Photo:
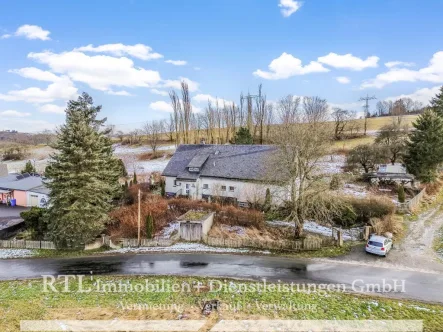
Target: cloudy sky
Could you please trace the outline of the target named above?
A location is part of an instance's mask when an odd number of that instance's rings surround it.
[[[179,87],[181,80],[187,81],[192,92],[194,111],[203,110],[208,100],[216,97],[238,102],[240,92],[255,92],[261,82],[269,100],[276,100],[285,95],[320,95],[333,104],[360,111],[359,97],[367,94],[376,96],[380,100],[406,95],[426,103],[443,82],[442,1],[426,0],[327,0],[240,0],[146,1],[142,0],[108,1],[16,1],[0,2],[0,129],[14,129],[30,132],[53,128],[64,121],[65,102],[86,90],[103,109],[103,115],[123,131],[138,127],[148,120],[169,117],[170,108],[168,91]]]

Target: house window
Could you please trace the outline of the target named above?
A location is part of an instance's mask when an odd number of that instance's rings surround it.
[[[180,183],[176,180],[174,180],[174,186],[180,186]]]
[[[221,191],[226,191],[226,186],[221,186]]]
[[[234,192],[235,188],[236,187],[230,186],[229,189],[230,192]]]
[[[207,184],[203,184],[203,189],[209,189],[209,185]]]
[[[189,189],[190,188],[190,184],[186,184],[186,189]]]

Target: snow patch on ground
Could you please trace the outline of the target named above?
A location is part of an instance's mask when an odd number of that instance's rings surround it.
[[[322,158],[321,158],[317,164],[319,167],[319,171],[324,174],[335,174],[342,173],[342,169],[345,165],[346,157],[343,155],[328,155]]]
[[[4,259],[21,258],[25,258],[34,256],[35,252],[33,250],[25,249],[0,249],[0,259]]]
[[[127,145],[115,144],[113,145],[114,149],[114,153],[117,155],[122,154],[140,154],[148,152],[152,152],[152,149],[148,146],[135,146],[137,147]],[[177,147],[174,145],[169,145],[165,146],[157,147],[157,151],[162,151],[173,150]]]
[[[158,237],[161,239],[170,239],[173,233],[177,231],[178,233],[179,229],[179,223],[177,222],[171,222],[159,232]]]
[[[368,194],[367,190],[365,186],[360,186],[355,184],[349,183],[347,184],[345,184],[343,189],[341,191],[344,195],[348,195],[360,198],[364,198],[368,196]]]
[[[211,247],[203,244],[197,243],[177,243],[173,245],[168,247],[151,247],[129,248],[124,248],[103,252],[106,254],[114,254],[135,253],[158,252],[197,252],[220,253],[251,253],[270,254],[270,251],[258,251],[247,249],[227,248],[215,247]]]
[[[304,224],[303,229],[308,232],[325,236],[332,237],[332,228],[321,225],[313,221],[305,221]],[[344,241],[354,241],[359,240],[359,235],[362,231],[362,228],[353,228],[351,229],[342,229],[343,237]],[[293,222],[281,221],[267,221],[268,224],[272,226],[291,227],[295,227],[295,224]]]

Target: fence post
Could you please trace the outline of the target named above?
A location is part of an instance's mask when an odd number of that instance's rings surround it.
[[[341,247],[343,246],[343,234],[341,230],[339,230],[337,234],[338,240],[338,246]]]
[[[366,242],[369,238],[371,227],[372,226],[365,226],[364,231],[364,239]]]

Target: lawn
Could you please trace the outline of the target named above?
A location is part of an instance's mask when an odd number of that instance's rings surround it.
[[[247,292],[238,290],[240,281],[218,280],[228,287],[228,291],[209,291],[209,279],[168,277],[161,278],[145,277],[96,277],[92,281],[88,275],[83,283],[83,289],[95,287],[90,293],[80,292],[63,293],[43,292],[43,284],[41,280],[0,282],[0,324],[3,332],[19,331],[19,323],[21,319],[33,320],[52,319],[168,319],[207,319],[206,330],[219,320],[224,319],[331,319],[343,320],[360,319],[415,319],[424,320],[425,331],[442,331],[443,321],[443,306],[423,303],[333,292],[316,293],[298,292]],[[161,279],[164,280],[164,292],[157,291],[127,292],[97,292],[96,287],[108,283],[122,284],[129,288],[136,285],[157,284],[161,285]],[[202,302],[214,299],[221,300],[221,310],[205,318],[201,315]],[[191,291],[173,292],[171,286],[175,285]],[[78,290],[78,282],[70,281],[70,290]],[[55,284],[57,290],[61,291],[65,282],[61,280]],[[204,285],[198,290],[195,286],[198,282]],[[158,308],[151,308],[154,303]]]

